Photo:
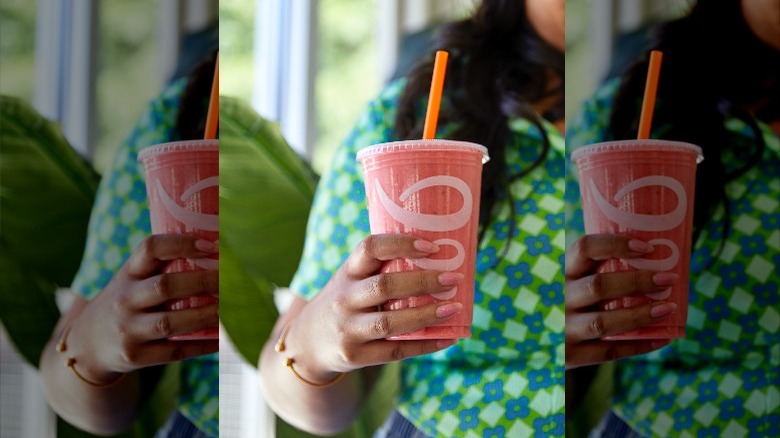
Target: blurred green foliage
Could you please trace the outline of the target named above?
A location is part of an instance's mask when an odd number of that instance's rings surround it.
[[[224,0],[219,2],[220,38],[220,53],[221,57],[220,62],[231,61],[238,56],[251,56],[253,44],[253,32],[255,17],[255,8],[257,3],[265,2],[267,0]],[[225,73],[232,73],[231,69],[225,68]],[[223,89],[219,93],[224,94]]]
[[[18,352],[33,366],[38,366],[41,354],[60,316],[55,300],[56,289],[69,285],[79,265],[84,245],[87,225],[99,178],[87,162],[75,152],[62,134],[58,124],[48,120],[20,98],[0,95],[0,176],[0,200],[3,210],[0,220],[0,319]],[[168,366],[154,393],[131,429],[115,438],[138,438],[151,436],[173,408],[179,381],[179,365]],[[61,438],[87,438],[92,436],[58,419],[57,436]],[[40,214],[43,205],[47,214]]]
[[[98,66],[96,96],[98,130],[97,143],[95,147],[94,167],[102,173],[109,167],[115,153],[122,141],[127,137],[148,103],[161,89],[166,78],[160,78],[159,57],[157,39],[157,28],[160,5],[159,1],[151,0],[100,0],[99,5],[99,23]]]
[[[262,347],[269,337],[278,314],[273,297],[274,288],[288,286],[300,259],[308,215],[314,194],[316,178],[307,165],[288,145],[276,124],[263,119],[244,101],[222,95],[220,102],[220,306],[221,320],[233,343],[249,364],[256,364]]]
[[[315,117],[317,133],[312,165],[320,174],[324,171],[337,147],[347,136],[370,99],[374,98],[382,84],[380,75],[376,39],[377,1],[321,0],[318,20],[319,30],[317,52],[317,75],[315,80],[316,112]]]
[[[219,6],[220,71],[220,94],[226,96],[233,96],[249,102],[253,91],[253,70],[252,49],[254,41],[254,33],[255,9],[257,3],[266,0],[220,0]]]
[[[34,48],[35,40],[31,36],[35,35],[35,21],[37,0],[0,0],[0,94],[17,96],[29,102],[32,100],[34,84]]]
[[[99,179],[88,164],[72,149],[60,131],[58,125],[45,119],[27,103],[18,98],[0,95],[0,143],[2,147],[0,151],[0,203],[3,209],[0,220],[0,317],[18,349],[31,364],[38,365],[40,353],[50,336],[59,315],[54,299],[56,288],[69,286],[77,269],[84,246],[88,219]],[[41,207],[45,206],[45,214],[41,214]]]
[[[94,168],[102,174],[109,166],[115,152],[137,121],[147,103],[160,91],[164,81],[160,76],[156,38],[159,4],[157,0],[101,0],[98,4],[97,74],[96,91],[97,138],[95,147]],[[18,97],[32,103],[35,84],[35,59],[36,13],[38,2],[33,0],[0,0],[0,93]]]

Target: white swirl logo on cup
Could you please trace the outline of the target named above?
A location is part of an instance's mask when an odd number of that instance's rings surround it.
[[[216,214],[209,214],[194,212],[179,204],[165,189],[160,179],[156,179],[155,183],[160,199],[166,210],[170,215],[187,226],[196,229],[207,231],[219,231],[219,216]],[[191,186],[179,197],[179,201],[185,202],[195,194],[205,189],[219,186],[218,176],[212,176],[199,181]],[[195,265],[204,269],[218,269],[219,265],[218,260],[212,259],[199,259],[190,261]]]
[[[457,212],[448,214],[425,214],[408,210],[396,204],[387,194],[379,180],[375,180],[376,192],[380,202],[390,216],[407,227],[425,231],[440,232],[445,232],[458,230],[467,224],[472,213],[473,201],[471,190],[464,181],[454,176],[439,175],[423,179],[413,184],[403,191],[399,197],[399,201],[403,202],[412,195],[427,188],[441,186],[450,188],[460,193],[463,199],[463,205]],[[425,258],[410,261],[421,268],[433,270],[452,271],[459,269],[463,264],[466,258],[466,251],[461,241],[450,238],[443,238],[432,241],[439,246],[453,246],[457,252],[455,256],[449,259],[435,259]],[[457,293],[457,286],[448,291],[431,294],[436,299],[444,300],[453,298]]]
[[[654,186],[669,189],[676,195],[677,205],[671,212],[655,215],[634,213],[622,210],[614,206],[600,192],[593,179],[589,179],[589,188],[595,202],[602,214],[621,227],[642,231],[670,231],[682,224],[685,219],[688,204],[686,192],[682,184],[675,179],[667,176],[656,175],[643,177],[633,181],[623,187],[614,195],[613,200],[617,203],[628,194],[641,188]],[[641,258],[625,260],[626,263],[635,268],[645,270],[668,271],[675,267],[680,259],[680,251],[678,245],[671,240],[659,238],[649,240],[648,243],[655,246],[667,246],[672,253],[664,259],[649,259]],[[667,299],[671,294],[671,288],[664,291],[645,295],[656,300]]]

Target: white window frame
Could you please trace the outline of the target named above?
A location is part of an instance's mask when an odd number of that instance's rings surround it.
[[[96,49],[99,36],[97,22],[99,14],[99,2],[92,0],[39,0],[37,7],[35,58],[36,64],[34,106],[46,117],[61,123],[63,133],[76,150],[89,159],[93,156],[96,133],[95,110]]]
[[[279,123],[283,134],[291,146],[306,159],[311,160],[315,127],[314,112],[314,75],[316,63],[316,45],[318,0],[301,1],[275,0],[265,0],[257,3],[255,19],[254,64],[256,78],[251,103],[261,116]]]

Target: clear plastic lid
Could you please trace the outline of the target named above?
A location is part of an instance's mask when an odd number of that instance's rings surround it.
[[[458,151],[475,152],[481,154],[483,164],[489,161],[489,157],[487,148],[477,143],[443,139],[438,139],[426,140],[420,139],[418,140],[409,140],[390,142],[367,147],[358,151],[357,156],[357,161],[362,163],[363,159],[376,155],[388,153],[412,151]]]
[[[690,143],[677,141],[652,139],[648,140],[621,140],[598,143],[582,147],[575,150],[571,156],[572,162],[593,154],[608,152],[635,151],[658,151],[662,152],[667,151],[688,151],[696,154],[697,158],[696,162],[699,163],[704,159],[701,148]]]
[[[174,152],[193,151],[219,151],[219,140],[186,140],[184,141],[178,141],[159,144],[142,149],[138,155],[138,161],[153,157],[157,155]]]

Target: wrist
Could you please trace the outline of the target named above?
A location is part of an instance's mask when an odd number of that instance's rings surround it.
[[[72,345],[73,340],[77,341],[79,337],[72,335],[73,329],[78,317],[65,326],[55,346],[55,349],[63,359],[64,366],[70,368],[75,377],[83,382],[95,387],[103,387],[112,386],[124,377],[125,373],[107,370],[102,370],[98,367],[94,366],[85,353],[83,349],[78,349],[78,342]]]
[[[283,329],[279,338],[275,346],[275,351],[281,355],[284,359],[284,364],[295,376],[300,381],[311,386],[320,387],[328,386],[337,382],[344,374],[340,372],[327,370],[325,367],[318,366],[315,359],[312,354],[304,354],[305,351],[312,351],[301,347],[302,343],[296,341],[293,321],[289,321]]]

